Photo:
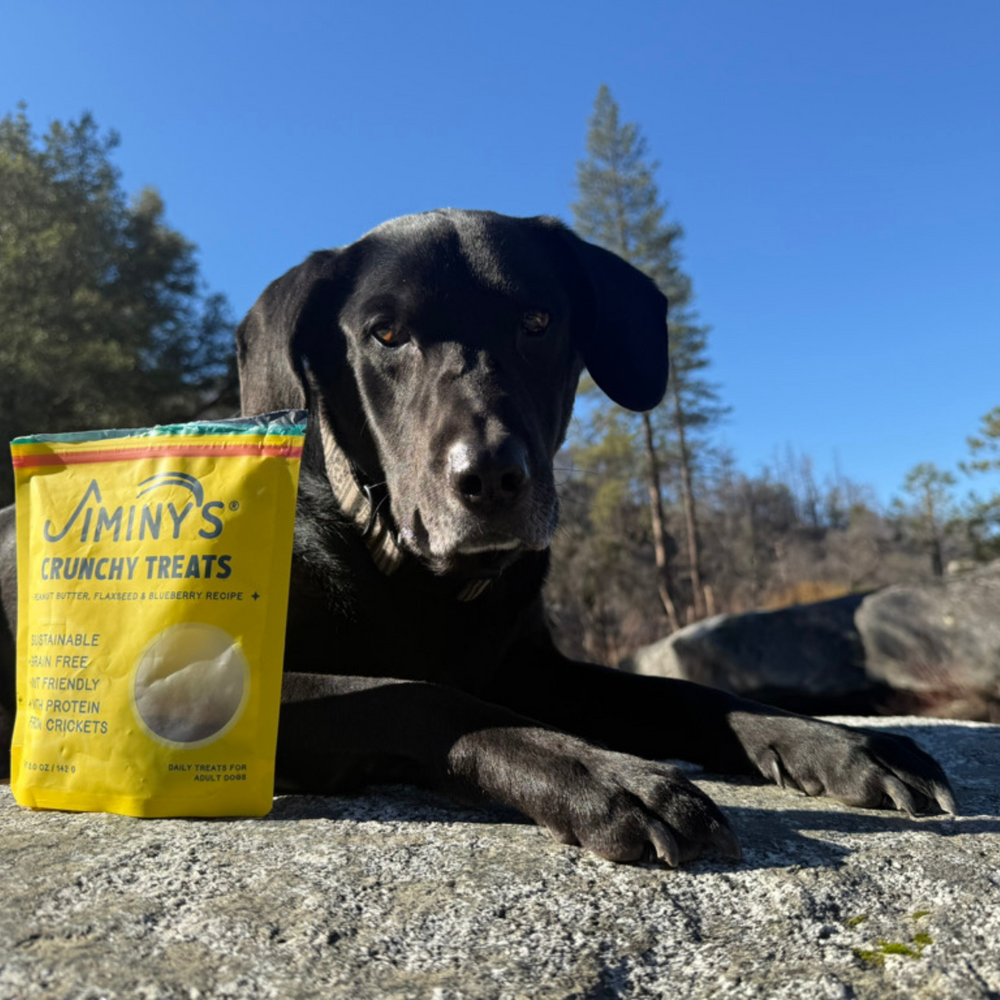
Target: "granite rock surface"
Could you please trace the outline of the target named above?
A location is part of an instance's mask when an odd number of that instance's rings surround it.
[[[865,652],[854,618],[866,595],[854,594],[839,598],[769,611],[717,615],[694,623],[653,644],[640,648],[624,668],[636,673],[688,680],[768,703],[779,704],[801,711],[825,707],[828,715],[836,706],[869,700],[879,685],[865,671]]]
[[[1000,698],[1000,562],[975,571],[939,582],[893,585],[867,597],[858,609],[855,620],[862,639],[867,673],[876,680],[902,690],[928,691],[967,690]]]
[[[34,812],[17,807],[8,788],[0,788],[0,998],[195,1000],[199,998],[535,997],[806,998],[924,998],[970,1000],[1000,997],[1000,726],[920,719],[854,720],[907,733],[938,757],[952,778],[963,815],[914,820],[898,814],[855,810],[748,781],[721,780],[692,770],[692,777],[725,808],[745,848],[743,864],[701,861],[676,871],[654,866],[619,866],[554,843],[515,814],[498,808],[461,809],[412,789],[394,786],[351,798],[279,797],[269,818],[218,821],[140,820],[111,815]]]
[[[689,680],[806,714],[912,714],[995,722],[1000,720],[1000,560],[939,580],[889,586],[880,590],[774,610],[718,615],[694,623],[636,651],[621,667],[636,673]]]

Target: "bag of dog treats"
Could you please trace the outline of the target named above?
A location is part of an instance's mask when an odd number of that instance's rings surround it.
[[[12,789],[18,803],[37,808],[107,811],[139,816],[264,815],[271,809],[296,490],[305,429],[305,412],[289,411],[256,417],[140,429],[29,436],[14,440],[18,561],[17,712],[12,749]]]

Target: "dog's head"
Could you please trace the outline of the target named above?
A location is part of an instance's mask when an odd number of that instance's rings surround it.
[[[565,435],[582,367],[613,400],[634,411],[652,408],[664,395],[667,377],[666,300],[649,279],[616,256],[579,239],[555,219],[511,218],[493,213],[446,210],[392,220],[347,247],[316,253],[268,287],[239,328],[238,341],[243,413],[251,414],[286,408],[308,408],[313,429],[325,426],[352,464],[355,475],[396,530],[400,547],[439,572],[483,577],[499,571],[522,551],[547,548],[558,520],[552,461]]]

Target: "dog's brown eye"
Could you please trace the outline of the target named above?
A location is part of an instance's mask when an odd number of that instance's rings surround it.
[[[548,313],[544,311],[529,311],[524,314],[523,319],[524,330],[530,335],[537,336],[545,333],[549,325],[550,317]]]
[[[406,342],[408,338],[399,328],[388,325],[375,327],[372,331],[372,336],[385,346],[390,347],[396,347],[400,346]]]

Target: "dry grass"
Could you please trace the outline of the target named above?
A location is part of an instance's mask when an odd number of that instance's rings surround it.
[[[762,605],[762,610],[774,610],[795,605],[809,603],[841,597],[851,593],[850,585],[842,581],[814,580],[803,580],[769,593]]]

